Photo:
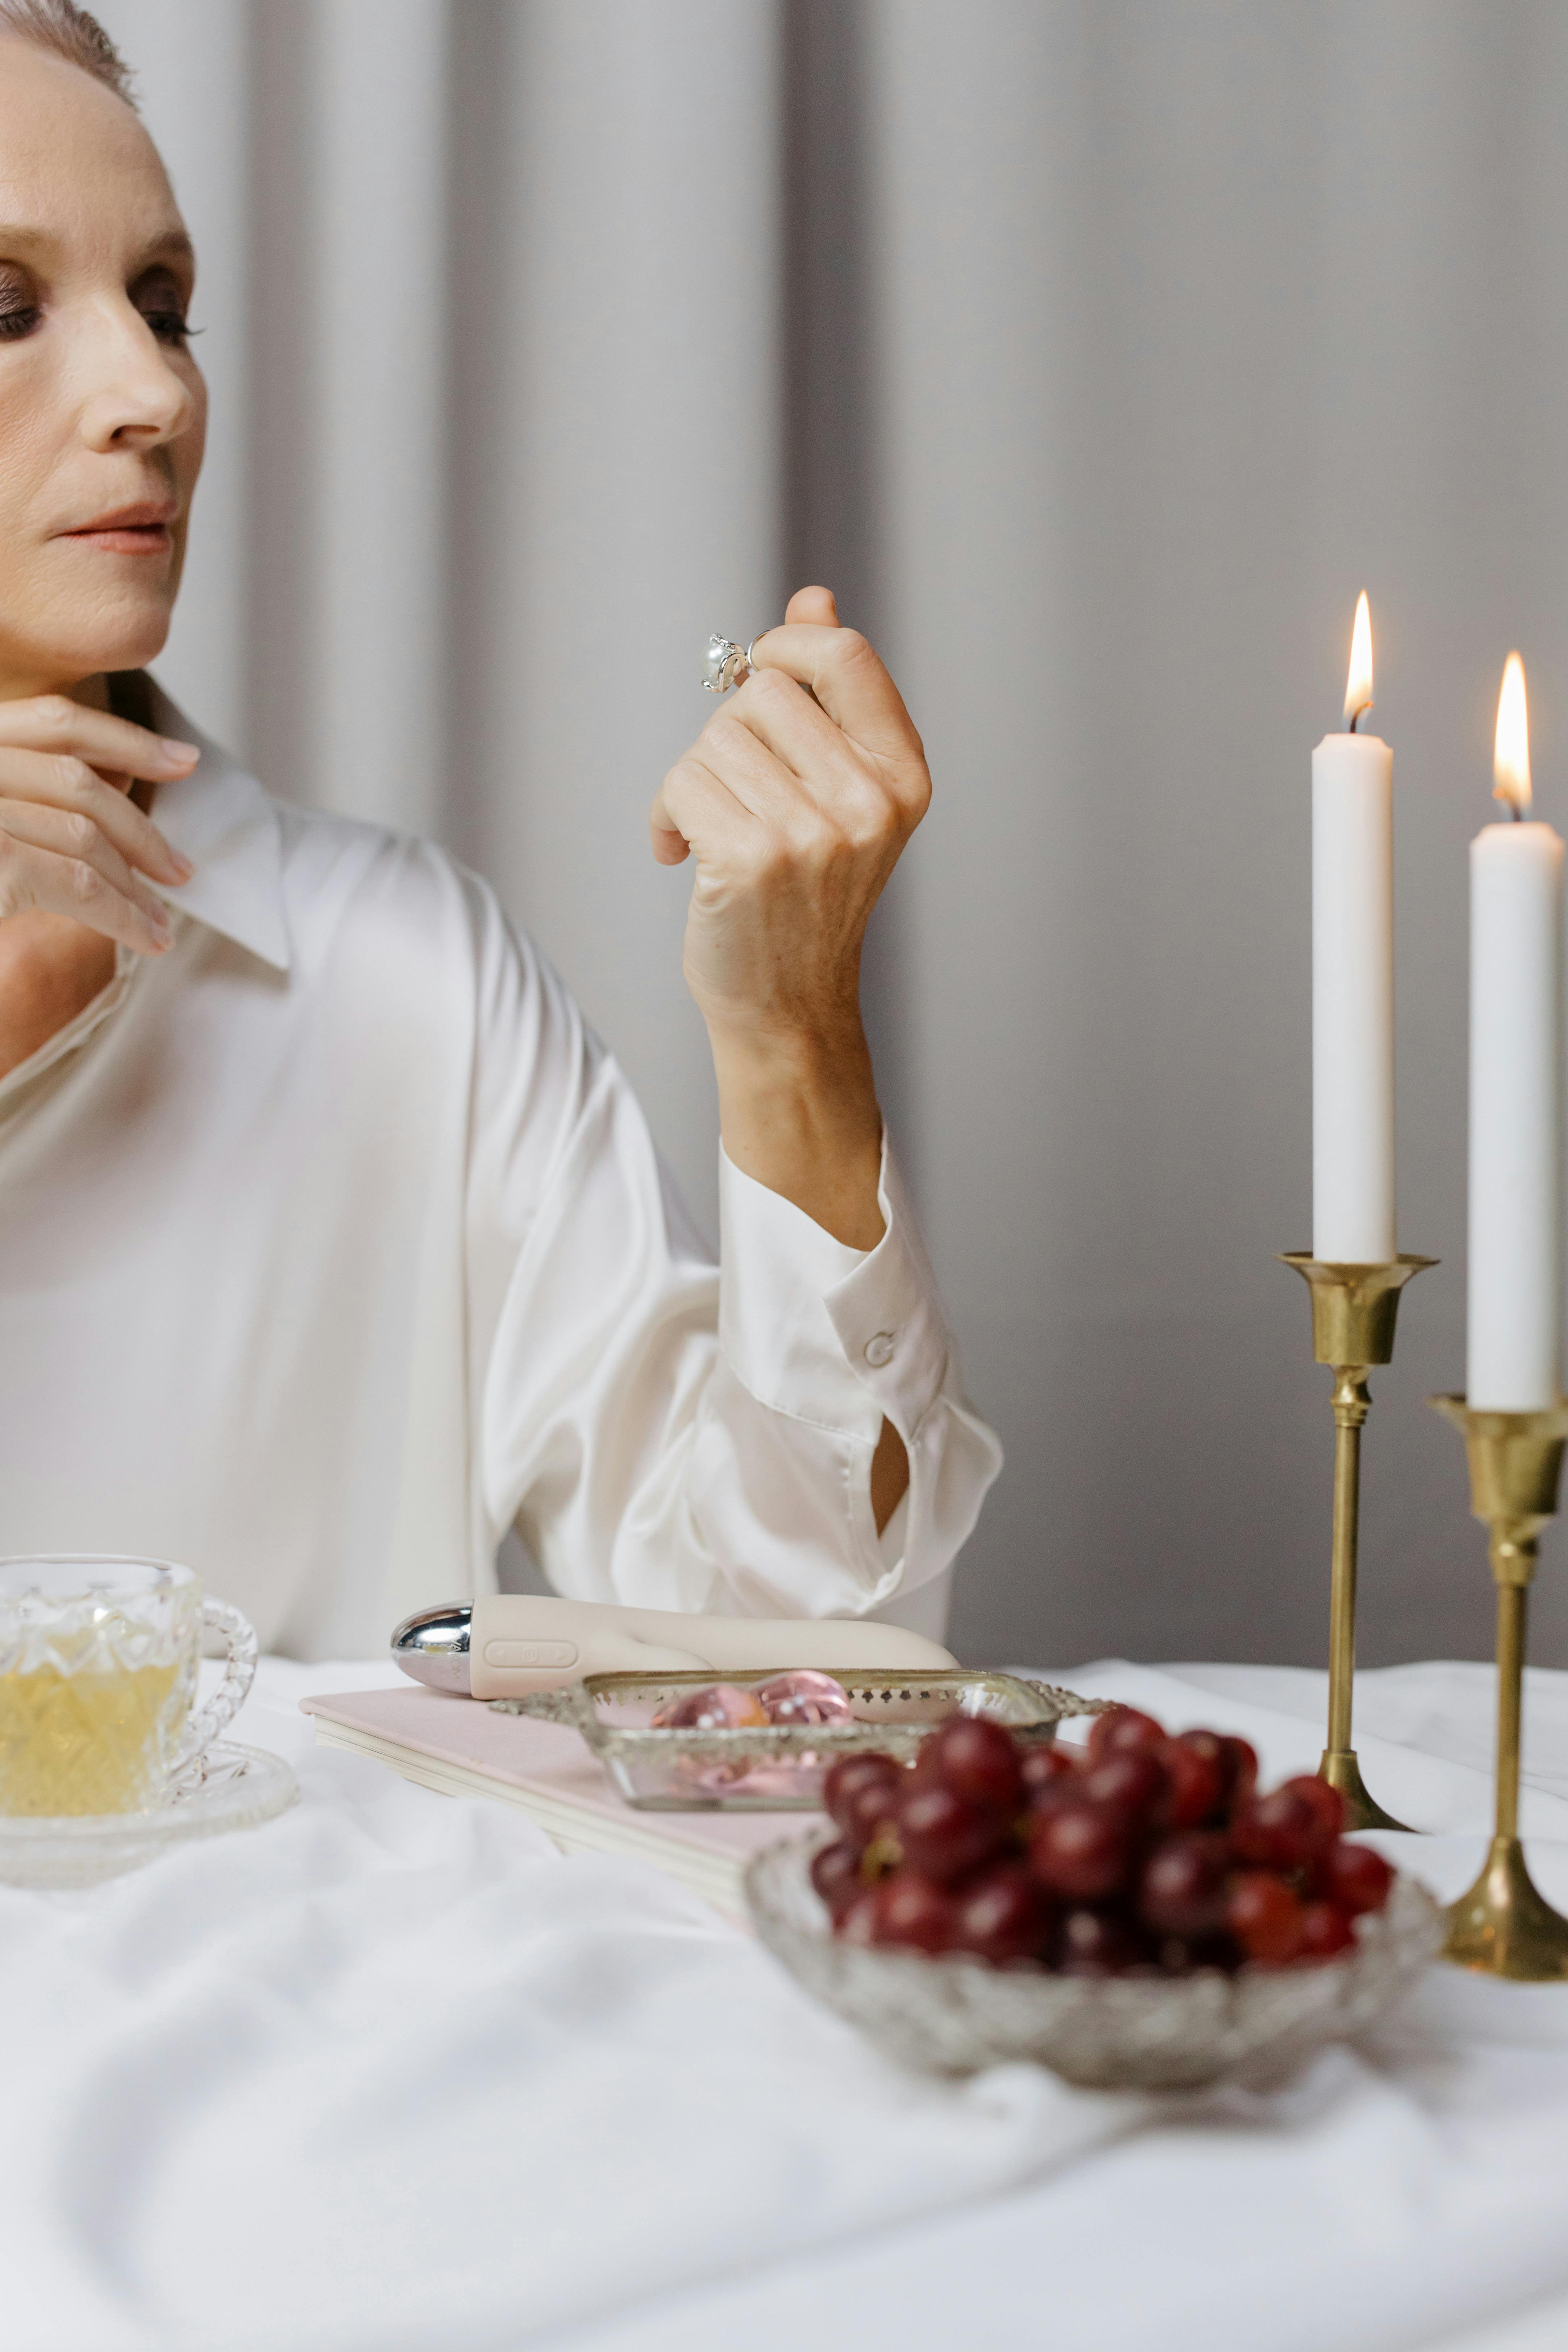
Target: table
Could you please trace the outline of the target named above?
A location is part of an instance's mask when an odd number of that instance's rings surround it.
[[[605,1857],[563,1857],[510,1808],[428,1794],[363,1759],[313,1747],[301,1694],[385,1683],[385,1666],[265,1663],[237,1735],[290,1756],[305,1789],[300,1808],[263,1830],[171,1852],[144,1873],[85,1892],[45,1895],[0,1887],[0,1999],[6,2028],[0,2162],[0,2299],[7,2352],[780,2352],[809,2343],[913,2352],[1060,2340],[1090,2352],[1562,2352],[1568,2340],[1568,1988],[1508,1988],[1436,1969],[1394,2021],[1359,2048],[1327,2052],[1284,2092],[1152,2098],[1078,2093],[1027,2067],[952,2085],[900,2072],[795,1989],[761,1948],[649,1866]],[[1423,1664],[1360,1677],[1356,1736],[1368,1781],[1391,1810],[1441,1834],[1376,1842],[1447,1895],[1474,1874],[1489,1824],[1491,1672],[1479,1664]],[[1048,1679],[1146,1706],[1174,1728],[1206,1721],[1252,1738],[1272,1779],[1315,1765],[1324,1714],[1322,1677],[1292,1670],[1101,1663],[1043,1671]],[[1523,1829],[1542,1889],[1568,1909],[1568,1674],[1530,1673]]]

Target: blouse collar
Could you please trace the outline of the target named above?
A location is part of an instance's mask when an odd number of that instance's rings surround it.
[[[281,824],[279,807],[253,775],[191,723],[162,688],[153,681],[153,724],[158,732],[197,743],[202,756],[188,777],[159,783],[153,814],[160,830],[197,868],[191,881],[180,887],[152,884],[173,908],[233,940],[281,971],[290,969],[291,952],[283,894]]]

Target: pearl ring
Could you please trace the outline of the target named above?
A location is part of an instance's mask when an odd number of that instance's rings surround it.
[[[733,687],[742,684],[756,667],[752,657],[755,640],[744,647],[725,636],[716,635],[710,637],[705,656],[703,689],[714,695],[721,695]]]

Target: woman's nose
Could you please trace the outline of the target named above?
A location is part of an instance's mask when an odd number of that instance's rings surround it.
[[[192,391],[169,364],[165,353],[138,313],[127,320],[107,322],[79,359],[89,385],[80,411],[83,437],[96,452],[159,446],[178,437],[196,418],[196,400]]]

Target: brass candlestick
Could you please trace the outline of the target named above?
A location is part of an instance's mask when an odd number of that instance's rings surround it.
[[[1363,1265],[1320,1261],[1305,1253],[1282,1254],[1282,1262],[1298,1269],[1310,1288],[1315,1360],[1334,1372],[1335,1452],[1332,1522],[1328,1742],[1318,1771],[1342,1797],[1349,1829],[1404,1829],[1367,1792],[1351,1740],[1354,1666],[1361,1431],[1371,1407],[1366,1371],[1392,1360],[1402,1286],[1435,1259],[1403,1255],[1392,1261]]]
[[[1443,1395],[1430,1402],[1466,1438],[1473,1516],[1489,1528],[1490,1565],[1497,1588],[1498,1721],[1495,1832],[1485,1864],[1473,1887],[1448,1908],[1449,1931],[1443,1957],[1464,1966],[1519,1982],[1568,1979],[1568,1922],[1548,1905],[1530,1879],[1518,1832],[1522,1675],[1528,1591],[1537,1563],[1539,1533],[1555,1513],[1568,1423],[1568,1401],[1536,1412],[1473,1411],[1460,1395]]]

